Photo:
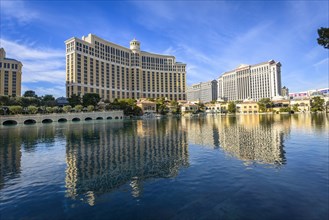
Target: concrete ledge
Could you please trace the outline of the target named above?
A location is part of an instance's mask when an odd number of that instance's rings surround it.
[[[110,119],[117,120],[122,120],[124,116],[123,111],[105,111],[103,112],[95,112],[67,113],[58,113],[46,114],[24,115],[16,115],[0,116],[0,126],[3,126],[7,124],[7,123],[12,124],[23,124],[46,123],[54,122],[69,121],[75,121],[98,120],[106,120]]]

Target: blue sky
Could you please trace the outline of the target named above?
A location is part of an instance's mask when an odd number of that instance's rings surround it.
[[[273,59],[282,63],[282,84],[286,86],[293,92],[329,87],[329,79],[328,60],[329,50],[317,45],[317,28],[322,27],[329,27],[328,1],[198,1],[92,1],[15,1],[1,0],[0,46],[5,48],[8,57],[17,59],[23,62],[22,93],[30,89],[35,90],[38,95],[51,94],[57,97],[65,95],[65,48],[64,41],[74,36],[79,37],[92,33],[117,44],[129,47],[129,41],[136,37],[141,43],[141,49],[145,51],[176,56],[176,61],[187,63],[187,85],[218,78],[223,72],[234,69],[240,64],[254,64]]]

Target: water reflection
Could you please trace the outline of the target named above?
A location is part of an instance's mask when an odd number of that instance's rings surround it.
[[[0,147],[0,189],[2,189],[7,179],[11,179],[15,178],[20,174],[21,166],[21,157],[22,155],[19,147],[16,146],[8,143],[8,145],[3,145],[5,146]]]
[[[38,143],[53,143],[55,134],[55,126],[46,126],[42,127],[36,126],[18,126],[16,127],[3,127],[0,131],[0,189],[4,187],[6,182],[11,179],[19,177],[21,170],[21,163],[22,151],[29,152],[33,152],[38,145]]]
[[[180,119],[118,122],[112,123],[101,122],[97,123],[73,123],[8,127],[0,127],[0,190],[4,189],[11,179],[19,178],[24,169],[21,161],[23,156],[29,159],[29,154],[39,156],[39,149],[44,146],[43,151],[59,142],[66,143],[66,150],[65,154],[66,164],[65,178],[66,196],[73,199],[82,199],[92,206],[96,203],[98,197],[102,194],[113,191],[121,186],[128,187],[132,197],[140,197],[143,193],[143,185],[145,180],[151,178],[168,178],[176,176],[181,168],[189,166],[188,143],[222,150],[229,155],[244,161],[246,165],[257,163],[268,164],[279,167],[286,163],[285,140],[289,137],[291,129],[308,131],[312,134],[328,132],[329,118],[327,114],[300,114],[296,115],[242,115],[235,117],[213,117],[209,116],[196,119]]]
[[[279,166],[286,163],[284,147],[284,139],[288,137],[290,132],[291,118],[290,116],[274,115],[242,115],[235,117],[206,117],[195,120],[184,120],[183,124],[188,131],[188,137],[189,143],[216,148],[221,148],[227,153],[237,158],[246,162],[246,165],[253,164],[254,162],[274,165]]]
[[[179,121],[174,120],[166,121],[148,120],[150,121],[139,121],[122,124],[121,127],[111,124],[104,124],[100,126],[94,127],[83,124],[70,129],[67,135],[66,159],[67,163],[66,176],[66,180],[67,196],[73,199],[77,199],[86,200],[90,205],[94,205],[98,194],[109,192],[127,183],[130,184],[132,197],[139,197],[143,190],[143,180],[150,178],[164,178],[173,177],[177,175],[180,168],[188,166],[188,154],[186,132],[180,128]]]

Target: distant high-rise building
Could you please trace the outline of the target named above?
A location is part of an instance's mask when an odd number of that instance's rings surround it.
[[[301,92],[289,93],[290,100],[291,99],[306,99],[310,98],[315,95],[321,95],[319,96],[329,97],[329,88],[323,88],[321,89],[315,89]]]
[[[218,98],[230,101],[250,99],[256,100],[256,101],[262,98],[271,98],[281,95],[281,66],[280,62],[276,62],[273,60],[269,60],[271,61],[261,63],[254,65],[241,65],[236,69],[225,73],[219,77],[218,82]]]
[[[88,93],[95,93],[99,94],[101,98],[111,100],[118,98],[132,98],[136,99],[143,98],[152,98],[165,97],[171,100],[185,100],[186,74],[186,64],[180,63],[176,61],[174,56],[154,54],[146,52],[140,50],[140,42],[134,39],[130,43],[130,48],[126,48],[107,41],[89,33],[89,35],[80,39],[74,37],[66,41],[66,96],[69,97],[74,94],[81,95]]]
[[[285,97],[289,97],[289,90],[285,85],[281,90],[281,95]]]
[[[212,81],[205,82],[201,82],[197,84],[193,84],[192,86],[187,87],[187,91],[186,92],[188,101],[197,101],[205,103],[217,100],[217,82],[216,80],[212,80]]]
[[[8,58],[6,57],[6,53],[4,49],[5,48],[0,48],[0,95],[13,96],[21,96],[21,84],[22,66],[23,66],[21,62],[14,59]]]

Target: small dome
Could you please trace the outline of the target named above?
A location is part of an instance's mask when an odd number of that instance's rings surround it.
[[[139,52],[140,50],[140,42],[134,38],[131,42],[130,40],[130,48],[135,54],[135,52]]]
[[[281,96],[274,96],[272,99],[272,101],[278,101],[285,100],[285,97]]]
[[[243,102],[254,102],[254,100],[252,98],[248,97],[247,99],[243,100]]]

